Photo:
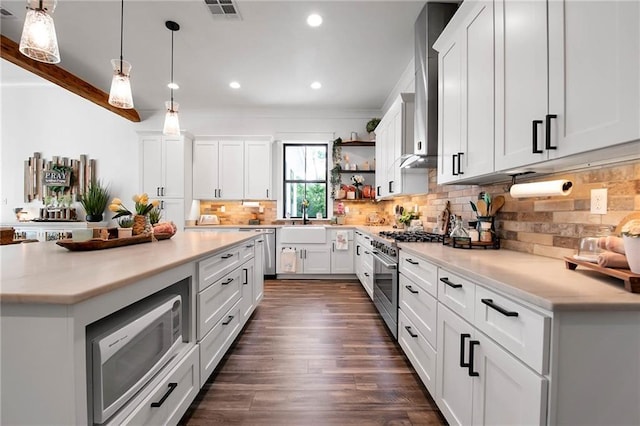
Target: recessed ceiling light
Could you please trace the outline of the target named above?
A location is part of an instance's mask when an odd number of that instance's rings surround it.
[[[236,82],[237,81],[233,81],[228,85],[232,88],[235,89],[239,89],[241,87],[240,83]]]
[[[316,82],[311,83],[310,87],[315,90],[317,90],[321,88],[322,86],[320,82],[314,81]]]
[[[179,89],[179,85],[178,84],[174,82],[171,82],[167,84],[167,87],[171,89],[175,89],[173,90]]]
[[[312,14],[308,16],[307,20],[307,24],[312,27],[317,27],[321,25],[323,21],[322,17],[320,15],[316,14]]]

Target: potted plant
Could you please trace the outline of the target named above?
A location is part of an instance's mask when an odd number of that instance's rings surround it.
[[[372,118],[366,125],[366,129],[369,134],[370,134],[370,138],[371,140],[375,140],[375,134],[374,132],[381,120],[380,118]]]
[[[640,274],[640,219],[634,219],[626,223],[622,228],[621,232],[623,240],[625,255],[631,271],[636,274]]]
[[[151,225],[155,225],[159,222],[162,217],[162,213],[160,208],[159,206],[155,206],[152,210],[150,210],[148,214]]]
[[[126,238],[132,236],[132,229],[134,222],[131,216],[123,216],[118,219],[118,226],[119,224],[118,233],[118,238]]]
[[[80,202],[86,213],[86,222],[99,222],[103,220],[103,214],[109,202],[109,190],[108,186],[104,186],[99,180],[90,183],[88,188],[82,196]]]

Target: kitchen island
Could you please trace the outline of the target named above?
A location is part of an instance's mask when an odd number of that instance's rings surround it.
[[[51,241],[3,247],[1,252],[2,278],[0,291],[1,313],[1,424],[56,424],[63,425],[91,423],[91,405],[88,400],[87,345],[86,338],[87,326],[156,293],[169,292],[181,294],[183,299],[183,342],[180,352],[163,370],[168,374],[189,367],[192,376],[184,393],[176,392],[181,398],[163,420],[177,421],[200,388],[199,339],[196,323],[198,319],[197,296],[202,287],[202,263],[215,261],[223,253],[232,252],[238,261],[253,262],[253,246],[249,244],[256,238],[256,234],[236,233],[215,234],[179,233],[169,240],[89,252],[70,252]],[[142,403],[162,382],[163,377],[155,377],[131,402]],[[113,417],[122,420],[136,410],[135,406]],[[240,295],[237,291],[234,308],[238,306]],[[236,334],[241,328],[241,323],[234,327]]]

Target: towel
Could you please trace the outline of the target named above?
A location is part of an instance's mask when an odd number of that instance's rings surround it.
[[[629,269],[629,265],[625,255],[609,251],[605,251],[598,255],[597,261],[598,265],[602,267],[615,268]]]
[[[349,246],[348,241],[349,231],[343,230],[339,230],[336,232],[336,236],[335,249],[338,250],[348,250]]]
[[[282,272],[287,273],[296,273],[296,261],[297,257],[295,249],[291,248],[283,248],[281,253],[280,262],[280,268]]]
[[[617,253],[621,254],[625,254],[624,243],[622,238],[613,236],[608,236],[606,237],[600,237],[598,243],[599,248],[611,251]]]

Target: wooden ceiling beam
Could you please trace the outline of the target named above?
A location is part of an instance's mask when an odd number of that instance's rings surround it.
[[[108,94],[58,66],[54,64],[48,64],[36,61],[20,53],[18,44],[12,40],[2,35],[1,38],[1,48],[0,57],[57,85],[89,101],[129,120],[133,122],[141,122],[138,112],[134,109],[123,109],[114,107],[108,103]]]

